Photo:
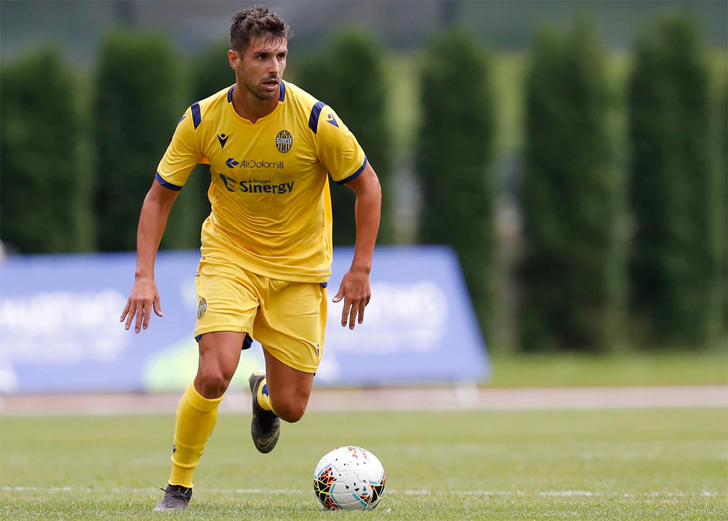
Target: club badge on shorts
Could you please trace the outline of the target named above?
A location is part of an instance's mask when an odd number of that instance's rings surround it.
[[[199,303],[197,309],[197,318],[200,319],[204,316],[205,313],[207,308],[207,304],[205,298],[200,298]]]

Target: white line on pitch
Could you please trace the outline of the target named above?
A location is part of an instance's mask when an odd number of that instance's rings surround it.
[[[652,497],[722,497],[728,494],[703,490],[699,492],[649,492],[636,494],[621,492],[608,492],[604,493],[578,490],[530,491],[499,491],[477,490],[444,490],[440,491],[420,490],[391,490],[387,489],[386,494],[422,495],[427,496],[445,496],[449,495],[468,496],[529,496],[552,497],[623,497],[627,498]],[[5,492],[52,492],[143,493],[156,492],[157,488],[107,488],[65,487],[1,486],[0,491]],[[261,494],[270,495],[293,494],[305,494],[311,491],[296,489],[267,489],[257,488],[255,489],[203,489],[206,493],[223,494]]]

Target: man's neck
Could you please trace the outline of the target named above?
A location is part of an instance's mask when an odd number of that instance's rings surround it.
[[[237,83],[232,95],[232,101],[234,110],[242,117],[254,123],[273,112],[279,102],[280,84],[275,97],[269,100],[262,100],[254,95],[243,86]]]

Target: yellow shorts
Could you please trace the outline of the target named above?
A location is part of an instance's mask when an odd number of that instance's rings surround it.
[[[316,372],[322,356],[327,310],[325,285],[317,283],[305,283],[276,280],[249,272],[237,266],[203,258],[200,263],[196,280],[198,303],[195,337],[207,333],[221,331],[247,332],[246,345],[251,337],[260,342],[264,349],[287,366],[308,373]]]

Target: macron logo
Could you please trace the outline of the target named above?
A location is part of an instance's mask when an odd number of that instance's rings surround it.
[[[337,122],[333,115],[334,114],[329,113],[328,115],[327,122],[338,128],[339,127]]]
[[[229,136],[224,133],[222,134],[217,136],[218,139],[222,149],[225,145],[229,137]]]

